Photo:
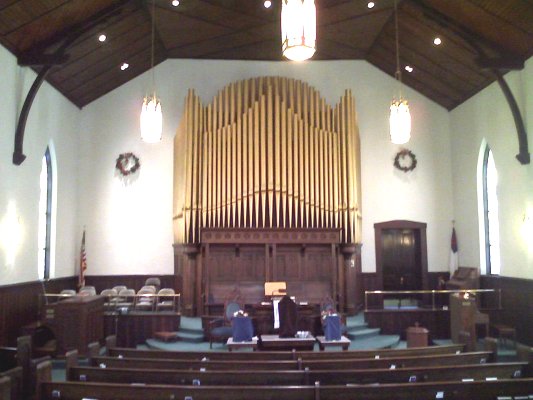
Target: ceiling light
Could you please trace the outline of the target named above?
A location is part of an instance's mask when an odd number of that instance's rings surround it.
[[[141,135],[141,139],[148,143],[155,143],[160,141],[162,136],[162,112],[160,102],[156,95],[155,86],[154,56],[155,38],[155,0],[152,0],[152,21],[151,44],[151,52],[152,90],[150,94],[144,97],[140,119]]]
[[[442,41],[439,37],[435,37],[433,41],[434,45],[439,45],[443,42]]]
[[[406,71],[410,73],[413,72],[414,69],[410,65],[406,65],[405,68]]]
[[[265,2],[264,0],[264,7],[268,9],[269,8],[271,7],[272,3],[270,0],[266,0]]]
[[[175,7],[179,6],[180,2],[179,0],[173,0],[171,4],[173,4],[171,5]]]
[[[393,98],[390,108],[390,138],[392,143],[397,144],[403,144],[408,142],[410,138],[411,126],[411,117],[407,100],[403,99],[401,91],[402,87],[400,64],[398,19],[397,0],[394,0],[394,11],[395,33],[396,57],[396,70],[395,77],[399,85],[399,94],[398,99]]]
[[[128,67],[129,69],[129,64],[124,62],[121,66],[120,69],[123,71],[127,69]]]
[[[303,61],[312,57],[315,52],[316,38],[316,9],[314,0],[282,0],[281,22],[282,38],[282,51],[284,56],[289,59],[295,61]]]
[[[98,40],[101,42],[105,42],[107,38],[105,34],[101,34],[100,36],[99,34]]]
[[[375,5],[375,3],[371,1],[369,3],[368,1],[367,7],[370,9],[374,7]]]

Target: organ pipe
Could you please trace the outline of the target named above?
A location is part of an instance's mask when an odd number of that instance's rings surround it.
[[[185,111],[176,136],[174,146],[174,234],[176,243],[200,244],[202,228],[272,228],[291,229],[340,228],[342,243],[357,243],[361,241],[361,213],[360,144],[354,98],[348,89],[333,109],[314,88],[297,80],[278,77],[261,77],[233,83],[220,91],[209,105],[204,106],[193,90],[189,90],[185,104]]]

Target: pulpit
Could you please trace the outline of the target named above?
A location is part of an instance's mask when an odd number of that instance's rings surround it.
[[[73,296],[73,297],[51,304],[46,305],[43,324],[51,329],[55,336],[57,345],[56,348],[56,354],[63,354],[70,350],[76,349],[82,357],[87,354],[87,347],[89,343],[102,340],[104,337],[104,322],[103,320],[105,297],[101,296]]]

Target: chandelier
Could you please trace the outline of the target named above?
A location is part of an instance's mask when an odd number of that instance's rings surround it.
[[[162,111],[160,102],[156,95],[155,88],[154,54],[155,30],[155,0],[152,0],[152,22],[151,45],[151,60],[152,84],[153,94],[144,97],[140,118],[141,138],[144,141],[148,143],[155,143],[160,141],[162,137]]]
[[[411,124],[411,119],[408,102],[402,96],[401,90],[402,88],[402,80],[400,66],[399,43],[398,22],[397,0],[394,1],[395,25],[396,59],[396,67],[395,78],[399,85],[399,99],[393,98],[390,108],[390,134],[391,142],[395,144],[405,144],[410,140]]]
[[[289,59],[295,61],[303,61],[312,57],[315,52],[316,40],[316,9],[314,0],[282,0],[281,24],[282,36],[282,51],[284,56]]]

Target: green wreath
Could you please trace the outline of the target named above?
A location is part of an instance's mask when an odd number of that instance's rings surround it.
[[[410,150],[406,149],[401,149],[396,155],[394,161],[394,166],[400,170],[406,173],[415,169],[417,164],[417,160],[415,155]],[[402,160],[407,159],[407,164],[400,163],[400,161],[404,161]]]
[[[116,168],[123,176],[127,176],[136,172],[140,167],[140,163],[139,158],[130,152],[131,153],[126,153],[120,154],[116,161]]]

